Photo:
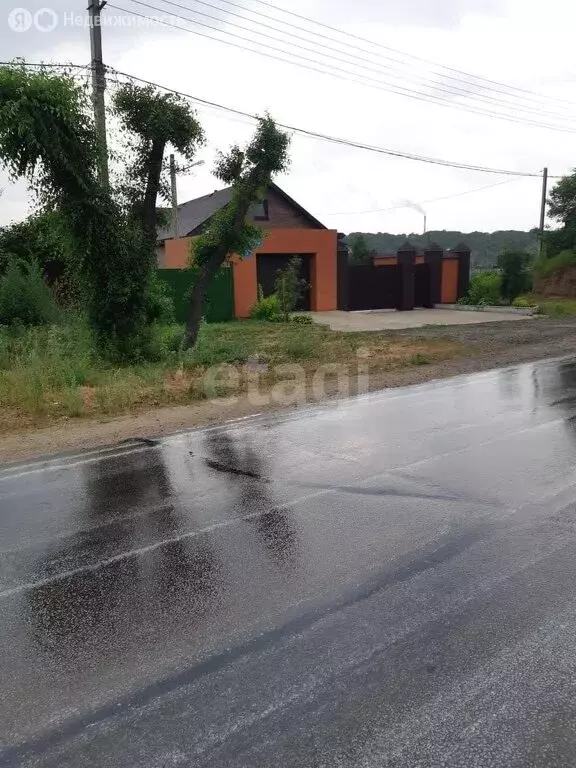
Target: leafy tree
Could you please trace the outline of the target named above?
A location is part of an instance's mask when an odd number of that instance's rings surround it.
[[[38,192],[40,205],[47,209],[57,209],[64,218],[74,241],[88,304],[89,314],[97,343],[103,352],[116,359],[134,358],[145,354],[150,313],[149,296],[156,227],[156,201],[161,182],[163,154],[168,141],[188,155],[202,138],[202,132],[192,113],[174,98],[162,97],[148,89],[125,88],[120,93],[115,106],[126,127],[135,133],[136,158],[129,175],[134,193],[130,210],[99,182],[97,171],[98,146],[86,90],[66,74],[55,76],[44,70],[34,71],[17,64],[0,67],[0,162],[13,178],[25,177]],[[137,191],[136,182],[143,181],[143,194]]]
[[[548,213],[550,217],[560,221],[565,224],[572,220],[576,221],[576,170],[572,172],[573,173],[563,177],[554,187],[551,191],[548,201]]]
[[[25,220],[0,228],[0,274],[4,272],[10,259],[14,257],[27,262],[36,262],[41,268],[48,281],[72,279],[72,266],[75,259],[74,243],[64,218],[58,210],[47,210],[31,216]]]
[[[210,282],[230,254],[246,255],[253,249],[261,236],[261,230],[245,222],[251,205],[259,200],[274,175],[286,169],[288,162],[289,137],[278,129],[271,117],[260,118],[256,133],[243,151],[237,145],[232,147],[227,155],[220,153],[214,174],[221,180],[232,185],[232,197],[229,203],[214,215],[207,229],[193,244],[192,261],[200,270],[198,278],[191,293],[186,332],[186,347],[193,347],[197,339],[206,295]]]
[[[119,207],[98,181],[96,171],[98,148],[86,91],[67,75],[52,75],[44,70],[33,71],[23,66],[0,66],[0,162],[13,178],[25,177],[37,192],[40,203],[46,207],[57,206],[69,224],[71,233],[82,255],[81,268],[85,281],[89,313],[98,343],[116,356],[129,356],[133,350],[144,320],[144,299],[141,288],[133,278],[133,270],[138,268],[138,254]]]
[[[525,250],[531,252],[537,252],[539,244],[539,236],[537,231],[527,232],[513,230],[488,233],[484,232],[468,232],[442,230],[430,231],[425,237],[420,233],[414,233],[392,234],[384,232],[372,233],[351,233],[347,239],[350,244],[357,235],[362,234],[366,240],[368,248],[379,253],[394,253],[407,239],[418,248],[424,248],[430,241],[436,243],[445,249],[450,249],[463,242],[471,248],[471,264],[473,269],[481,269],[494,268],[497,262],[498,254],[506,248]]]
[[[199,145],[204,142],[204,134],[194,112],[186,101],[176,94],[158,92],[151,86],[140,87],[127,83],[116,93],[114,99],[115,110],[123,125],[134,138],[131,143],[134,160],[128,170],[128,175],[122,190],[129,206],[140,221],[149,248],[152,252],[156,243],[157,219],[158,213],[157,202],[159,195],[169,198],[169,177],[164,161],[166,149],[169,144],[188,160],[192,160]]]
[[[362,233],[350,236],[350,254],[349,259],[351,263],[358,264],[364,264],[369,262],[372,253],[368,246],[366,238]]]
[[[302,295],[307,286],[306,281],[300,277],[301,258],[295,255],[290,261],[286,267],[278,271],[275,283],[275,291],[280,307],[281,314],[284,322],[289,322],[291,313],[293,312],[299,299]]]
[[[498,256],[498,264],[501,274],[501,293],[502,297],[511,301],[521,294],[531,289],[531,278],[530,265],[532,258],[530,254],[520,250],[506,249]]]
[[[560,223],[561,228],[545,233],[546,257],[552,257],[565,250],[573,250],[576,246],[576,170],[571,174],[563,177],[552,190],[548,202],[548,215]]]

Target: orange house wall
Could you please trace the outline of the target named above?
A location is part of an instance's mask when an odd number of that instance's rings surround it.
[[[193,238],[188,237],[175,239],[166,240],[164,245],[165,249],[164,254],[164,268],[173,269],[182,269],[188,266],[190,254],[190,246]]]
[[[311,254],[310,287],[311,309],[315,311],[327,311],[337,309],[337,231],[333,230],[287,228],[270,230],[266,234],[262,245],[250,258],[244,259],[233,257],[235,314],[238,319],[248,317],[250,309],[257,299],[257,276],[256,255],[277,254]],[[181,269],[188,266],[191,238],[165,240],[164,268]]]
[[[274,229],[267,232],[262,245],[249,259],[236,259],[234,263],[234,281],[235,313],[237,318],[248,318],[250,309],[257,299],[257,273],[256,256],[270,254],[311,254],[310,285],[311,311],[327,311],[337,309],[337,232],[333,230],[293,229]]]
[[[337,263],[336,252],[337,246],[336,231],[332,230],[276,229],[269,232],[257,254],[276,253],[301,253],[312,254],[311,274],[311,307],[313,311],[325,311],[337,309]],[[234,265],[234,293],[236,318],[248,317],[250,308],[257,298],[257,280],[256,257],[241,260],[236,259]],[[188,265],[192,238],[180,238],[165,241],[164,268],[182,269]],[[442,265],[441,303],[456,303],[457,293],[459,263],[458,259],[443,257]],[[386,257],[380,259],[376,258],[374,263],[383,266],[397,263],[395,258]]]

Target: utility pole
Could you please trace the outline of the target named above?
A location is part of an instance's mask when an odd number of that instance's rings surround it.
[[[99,153],[99,174],[102,185],[108,188],[109,182],[106,125],[105,102],[104,96],[106,85],[105,69],[102,56],[102,41],[100,12],[106,4],[106,0],[89,0],[88,10],[90,35],[93,101],[95,122]]]
[[[176,167],[174,154],[170,154],[170,168],[171,190],[172,220],[172,235],[175,240],[179,237],[178,226],[178,211],[177,188]]]
[[[542,197],[541,202],[540,225],[540,247],[539,252],[540,258],[542,258],[544,249],[544,233],[546,210],[547,185],[548,177],[548,169],[546,166],[543,170],[542,181]]]

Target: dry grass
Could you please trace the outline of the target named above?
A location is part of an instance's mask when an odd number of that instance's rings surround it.
[[[391,370],[406,366],[423,365],[465,354],[462,347],[449,339],[417,339],[395,338],[384,333],[339,333],[322,326],[272,324],[254,321],[204,325],[196,349],[185,355],[180,354],[173,343],[179,329],[170,328],[161,330],[161,344],[168,340],[158,362],[114,368],[97,359],[92,352],[89,333],[80,322],[65,326],[15,331],[0,328],[0,434],[85,417],[110,418],[120,414],[145,410],[163,405],[183,404],[206,397],[205,376],[209,367],[225,363],[235,365],[238,371],[238,389],[245,388],[246,361],[262,366],[262,387],[270,386],[280,378],[275,366],[298,362],[309,379],[320,365],[337,363],[348,367],[352,376],[357,372],[359,350],[364,354],[371,372]],[[229,387],[209,391],[210,396],[229,393]]]

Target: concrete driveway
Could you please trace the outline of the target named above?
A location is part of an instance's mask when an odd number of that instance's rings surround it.
[[[328,325],[332,330],[341,331],[372,331],[391,330],[422,327],[428,325],[465,325],[492,322],[515,321],[524,321],[532,319],[533,315],[517,314],[512,312],[486,311],[474,311],[439,309],[427,309],[419,308],[412,311],[381,310],[348,312],[342,311],[315,312],[305,313],[311,315],[315,322],[319,324]]]

